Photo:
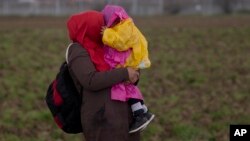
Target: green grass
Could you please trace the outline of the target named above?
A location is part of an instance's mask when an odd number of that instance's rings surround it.
[[[146,103],[152,112],[156,114],[156,118],[142,134],[142,141],[228,141],[228,132],[230,124],[250,124],[250,118],[249,102],[250,98],[250,59],[249,55],[250,49],[250,16],[233,16],[199,17],[194,16],[184,17],[179,16],[174,17],[136,18],[135,21],[148,40],[149,44],[150,58],[152,62],[152,68],[142,71],[141,80],[139,86],[145,98]],[[40,18],[29,18],[1,17],[0,24],[0,91],[0,141],[31,141],[66,140],[81,141],[81,135],[74,135],[64,134],[61,130],[57,128],[44,102],[44,98],[49,83],[54,78],[63,59],[66,47],[69,42],[65,22],[65,18],[48,18],[44,17]]]

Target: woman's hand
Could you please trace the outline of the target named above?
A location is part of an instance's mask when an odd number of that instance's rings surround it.
[[[131,83],[135,83],[139,78],[139,72],[136,70],[130,67],[128,67],[127,70],[128,70],[129,78],[129,82]]]

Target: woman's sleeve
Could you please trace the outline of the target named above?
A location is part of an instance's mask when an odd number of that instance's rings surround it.
[[[78,44],[74,44],[74,45],[70,47],[68,56],[69,62],[69,67],[71,71],[80,84],[86,89],[94,91],[97,91],[106,88],[111,87],[115,84],[125,81],[129,80],[128,72],[126,68],[121,68],[108,71],[101,72],[97,72],[94,65],[91,60],[89,55],[87,51]]]

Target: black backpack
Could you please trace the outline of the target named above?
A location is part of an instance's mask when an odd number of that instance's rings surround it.
[[[83,132],[81,123],[80,112],[82,97],[81,95],[83,88],[81,87],[80,95],[71,77],[66,60],[65,62],[63,62],[58,73],[56,77],[51,83],[48,88],[45,100],[49,109],[51,112],[56,123],[64,132],[68,133],[72,133],[74,134]]]

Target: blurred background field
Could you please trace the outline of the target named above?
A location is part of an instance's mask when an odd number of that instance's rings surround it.
[[[207,17],[197,16],[165,16],[143,17],[135,17],[134,20],[136,24],[146,37],[149,43],[150,57],[152,61],[152,68],[142,71],[141,80],[139,85],[145,97],[146,102],[152,112],[156,114],[156,118],[142,134],[142,141],[228,141],[229,127],[230,124],[250,124],[250,85],[250,16],[244,15],[232,15],[230,16],[211,16]],[[0,141],[81,141],[81,135],[74,135],[64,134],[55,124],[48,109],[45,104],[44,99],[48,85],[54,78],[61,63],[64,59],[65,50],[69,42],[65,23],[68,17],[29,17],[23,18],[13,17],[0,17],[0,131]]]

